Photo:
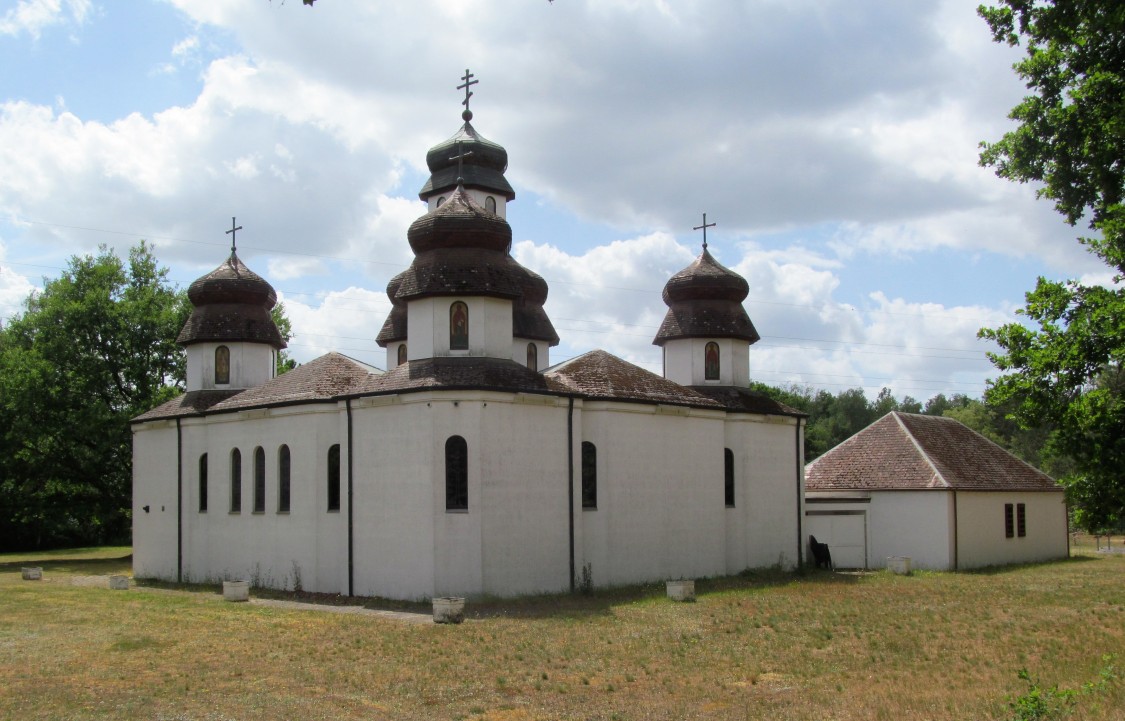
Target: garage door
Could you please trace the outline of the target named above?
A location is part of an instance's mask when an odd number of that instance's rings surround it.
[[[820,543],[828,543],[834,565],[838,568],[867,568],[866,537],[866,511],[809,511],[806,515],[806,543],[809,535],[815,536]]]

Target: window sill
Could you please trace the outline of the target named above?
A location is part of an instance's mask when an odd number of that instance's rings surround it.
[[[340,513],[340,509],[338,508],[328,508],[326,512],[329,513]]]
[[[595,506],[583,506],[582,509],[583,512],[593,512],[598,510],[599,509]]]
[[[277,513],[279,515],[290,515],[290,511],[286,510],[278,510]]]
[[[241,511],[239,510],[233,510],[228,512],[228,515],[241,515]]]
[[[734,509],[737,507],[733,504],[727,504],[725,507],[725,508],[730,509]]]
[[[466,508],[464,509],[448,509],[444,509],[447,514],[468,514],[470,510]]]

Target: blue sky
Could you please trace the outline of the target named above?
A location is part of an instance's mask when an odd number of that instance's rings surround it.
[[[426,179],[425,152],[460,126],[459,76],[470,67],[479,81],[472,102],[476,130],[508,149],[514,256],[551,283],[547,310],[562,337],[552,363],[600,347],[659,373],[661,353],[650,343],[663,313],[662,284],[699,253],[701,213],[718,225],[707,235],[713,254],[751,283],[746,307],[764,339],[751,350],[751,377],[773,384],[799,383],[836,392],[855,386],[925,399],[938,392],[979,395],[992,371],[976,329],[1010,320],[1037,276],[1105,281],[1107,275],[1033,188],[1003,182],[976,164],[978,141],[1000,137],[1024,89],[1009,68],[1019,51],[993,44],[971,1],[756,0],[718,5],[700,0],[420,0],[412,3],[270,0],[0,0],[0,208],[0,321],[19,311],[21,299],[63,268],[69,256],[150,240],[175,281],[189,283],[224,259],[231,216],[238,216],[240,256],[277,288],[295,324],[291,352],[302,363],[332,349],[383,367],[386,354],[372,342],[387,314],[386,281],[411,261],[404,231],[424,209],[416,194]]]

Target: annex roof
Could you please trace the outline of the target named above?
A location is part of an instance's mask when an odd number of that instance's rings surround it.
[[[944,417],[902,413],[895,410],[829,451],[806,466],[806,491],[855,490],[887,490],[1062,491],[1052,478],[956,420]]]

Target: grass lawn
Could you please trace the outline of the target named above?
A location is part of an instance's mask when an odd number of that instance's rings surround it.
[[[291,610],[219,601],[213,593],[183,593],[148,587],[117,591],[72,582],[74,577],[131,572],[127,548],[0,557],[0,719],[489,719],[978,719],[1010,719],[1007,699],[1029,689],[1016,675],[1024,667],[1045,687],[1081,688],[1111,662],[1125,678],[1125,555],[1096,554],[1085,538],[1068,561],[965,573],[791,575],[771,572],[697,583],[697,603],[672,604],[655,585],[594,594],[469,604],[470,619],[460,626],[416,625],[375,617]],[[1125,719],[1125,683],[1120,679],[1074,699],[1073,719]],[[20,565],[42,565],[44,581],[21,581]]]

